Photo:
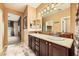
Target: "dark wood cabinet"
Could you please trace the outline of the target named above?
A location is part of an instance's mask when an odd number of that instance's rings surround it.
[[[51,43],[49,43],[49,56],[67,56],[68,54],[68,49],[64,47]]]
[[[71,48],[67,48],[63,46],[61,46],[57,44],[44,40],[33,36],[29,35],[29,46],[32,50],[37,56],[73,56],[74,54],[74,48],[73,50],[74,46],[73,44]]]
[[[40,43],[39,38],[35,38],[35,54],[38,56],[41,54],[39,53],[40,51]]]
[[[29,35],[28,39],[29,37],[29,47],[32,48],[32,36]]]
[[[35,53],[35,37],[32,36],[31,38],[32,42],[32,49]]]
[[[49,56],[53,56],[53,47],[52,43],[49,43]]]
[[[40,39],[40,55],[43,56],[48,56],[48,42],[44,40]]]

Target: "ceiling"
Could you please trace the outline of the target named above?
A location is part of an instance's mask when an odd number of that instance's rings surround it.
[[[36,8],[42,3],[5,3],[4,5],[8,8],[9,8],[22,12],[24,12],[24,10],[27,4],[28,5],[29,5],[35,8]]]
[[[70,4],[68,3],[61,3],[54,5],[53,8],[49,6],[53,6],[51,5],[50,5],[46,8],[45,9],[40,11],[39,14],[40,14],[44,17],[45,17],[49,15],[57,13],[64,10],[65,9],[70,7]],[[29,4],[23,3],[6,3],[5,6],[9,8],[14,9],[21,12],[24,12],[24,10],[27,4],[28,5],[29,5],[35,8],[36,8],[42,3],[27,3]],[[9,13],[8,16],[8,20],[17,21],[18,21],[18,20],[20,16]],[[49,7],[51,8],[48,8]]]
[[[13,21],[18,21],[20,17],[20,16],[10,13],[8,13],[8,20]]]

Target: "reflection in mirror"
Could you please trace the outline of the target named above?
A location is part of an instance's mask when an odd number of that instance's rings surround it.
[[[61,32],[68,32],[67,28],[68,29],[68,27],[69,25],[68,25],[69,22],[68,21],[69,20],[69,17],[64,17],[61,19]],[[67,25],[68,25],[68,26]]]

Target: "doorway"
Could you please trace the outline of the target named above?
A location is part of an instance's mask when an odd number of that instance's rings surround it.
[[[8,13],[8,42],[9,46],[11,44],[16,44],[21,42],[21,17],[17,15],[10,13]]]

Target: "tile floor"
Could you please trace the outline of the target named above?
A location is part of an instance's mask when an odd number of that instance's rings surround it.
[[[17,43],[19,44],[13,44],[8,46],[8,47],[4,49],[2,56],[35,56],[35,54],[31,51],[33,50],[29,49],[30,48],[21,43]]]
[[[20,38],[17,36],[9,36],[8,39],[8,43],[9,45],[13,44],[20,43]]]

